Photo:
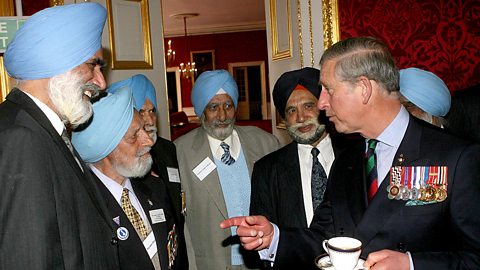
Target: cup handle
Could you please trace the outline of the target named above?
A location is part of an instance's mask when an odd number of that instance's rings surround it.
[[[329,250],[327,246],[328,240],[324,240],[322,243],[323,248],[327,254],[329,254]]]

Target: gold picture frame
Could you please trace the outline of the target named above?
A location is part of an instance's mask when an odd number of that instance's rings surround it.
[[[290,16],[290,0],[270,0],[270,19],[271,27],[272,49],[272,61],[278,60],[286,58],[292,57],[292,40]],[[276,17],[283,18],[286,16],[289,19],[279,22]]]
[[[194,84],[194,82],[202,72],[211,70],[215,70],[215,50],[201,50],[199,51],[191,51],[190,54],[190,60],[191,62],[195,62],[195,67],[197,71],[192,81]]]
[[[149,8],[148,0],[107,0],[106,3],[108,14],[108,25],[111,51],[110,62],[112,70],[115,69],[153,69],[153,64],[150,27]],[[130,20],[120,20],[125,16],[129,16]],[[115,33],[115,28],[123,30]],[[138,43],[133,45],[132,41]]]
[[[322,0],[322,10],[323,24],[324,48],[325,50],[335,43],[340,41],[340,29],[339,25],[338,6],[338,0]]]

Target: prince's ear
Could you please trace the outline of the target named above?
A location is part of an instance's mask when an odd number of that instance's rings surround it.
[[[373,87],[372,83],[373,81],[364,76],[360,76],[357,82],[357,86],[360,87],[362,98],[362,102],[363,104],[367,104],[371,98],[373,93]]]

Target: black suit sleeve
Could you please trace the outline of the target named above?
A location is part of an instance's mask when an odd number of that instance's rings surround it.
[[[260,160],[255,163],[252,174],[251,196],[250,209],[250,215],[261,215],[266,216],[269,221],[276,222],[277,220],[277,216],[275,212],[273,193],[273,191],[269,189],[270,183],[273,179],[275,167],[270,165],[270,163],[265,160]]]
[[[54,269],[64,267],[56,264],[60,262],[62,258],[57,220],[55,211],[56,207],[55,191],[50,180],[55,177],[48,168],[52,167],[51,160],[48,156],[49,151],[45,147],[41,139],[30,130],[21,127],[8,129],[0,132],[0,190],[0,269]]]

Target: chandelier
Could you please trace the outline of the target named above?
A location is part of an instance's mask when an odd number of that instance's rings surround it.
[[[191,61],[191,62],[187,60],[187,61],[180,63],[180,71],[182,78],[186,79],[190,79],[194,78],[195,74],[196,74],[197,70],[195,66],[195,62]],[[187,18],[190,18],[195,17],[199,15],[198,13],[184,13],[180,14],[176,14],[171,16],[177,19],[183,19],[184,27],[184,32],[185,50],[186,50],[185,54],[185,58],[187,58],[188,60],[189,52],[187,29],[187,23],[186,25]]]
[[[172,41],[170,40],[169,39],[168,44],[167,56],[166,58],[167,62],[167,66],[171,66],[169,65],[175,61],[175,52],[172,48]]]

